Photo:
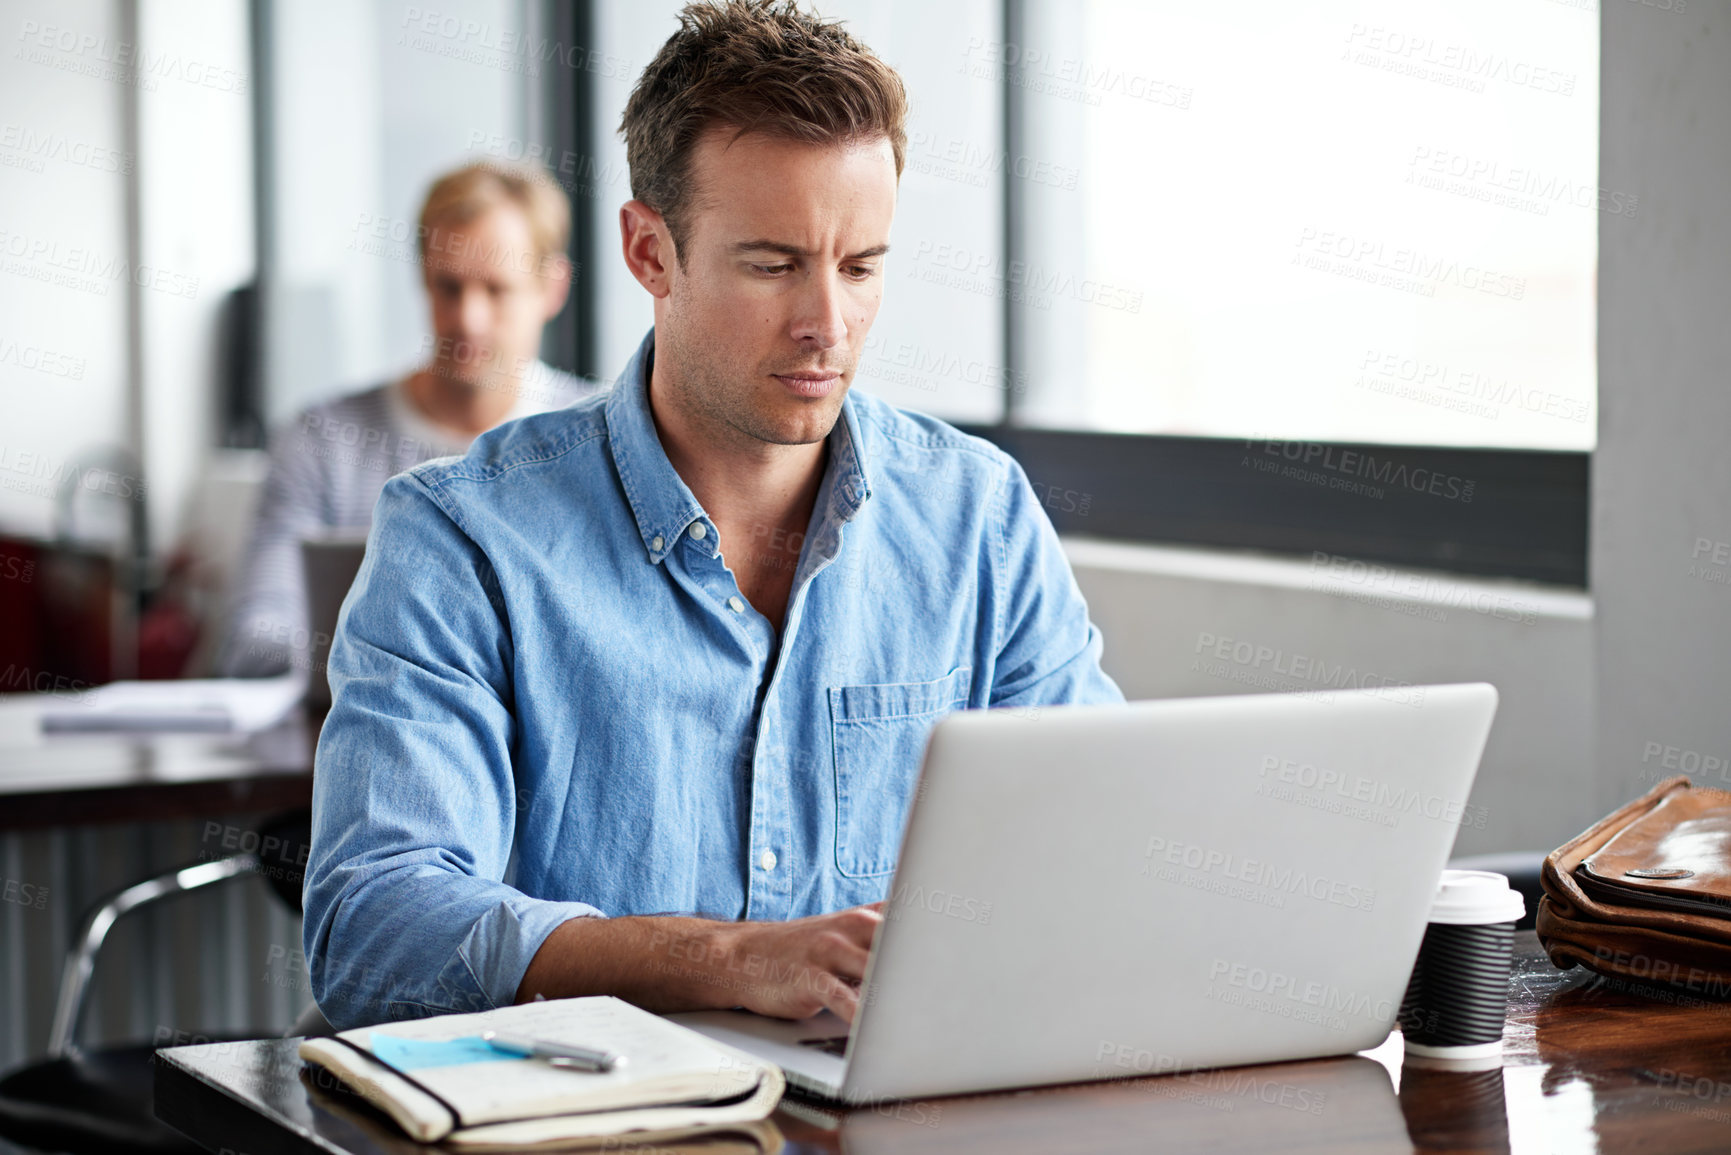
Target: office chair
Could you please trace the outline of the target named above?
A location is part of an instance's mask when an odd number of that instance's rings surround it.
[[[0,1138],[28,1147],[74,1155],[202,1155],[203,1149],[156,1119],[154,1112],[154,1043],[133,1042],[85,1050],[76,1041],[98,955],[109,932],[120,918],[143,907],[256,872],[262,866],[256,854],[244,853],[191,865],[127,887],[99,902],[83,917],[65,962],[46,1057],[0,1076]],[[302,846],[310,836],[310,811],[300,810],[277,817],[260,828],[261,838],[299,838]],[[267,872],[266,879],[296,914],[301,910],[299,878],[282,878]],[[201,1036],[217,1042],[266,1037],[273,1032]]]

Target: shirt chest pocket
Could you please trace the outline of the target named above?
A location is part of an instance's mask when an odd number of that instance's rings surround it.
[[[836,867],[842,875],[855,878],[887,875],[894,870],[902,830],[930,731],[941,717],[965,705],[971,685],[971,667],[964,666],[930,682],[844,686],[829,689],[836,788]]]

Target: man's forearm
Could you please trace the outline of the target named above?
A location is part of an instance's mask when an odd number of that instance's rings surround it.
[[[858,990],[882,914],[877,904],[784,922],[729,922],[674,916],[570,919],[548,935],[531,961],[518,988],[516,1001],[611,994],[658,1013],[738,1006],[785,1018],[804,1018],[826,1008],[851,1021],[858,1004]]]
[[[738,1005],[739,999],[728,1001],[724,983],[715,982],[708,961],[726,955],[732,923],[671,915],[612,918],[575,918],[562,923],[544,941],[527,968],[517,993],[517,1003],[532,1001],[537,994],[550,999],[605,994],[622,998],[646,1009],[662,1013]]]

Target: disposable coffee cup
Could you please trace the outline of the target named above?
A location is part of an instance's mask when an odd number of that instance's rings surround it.
[[[1500,1057],[1506,1016],[1514,925],[1526,911],[1522,895],[1510,888],[1507,877],[1493,872],[1446,870],[1441,875],[1421,947],[1399,1015],[1407,1055],[1446,1060],[1486,1060]]]

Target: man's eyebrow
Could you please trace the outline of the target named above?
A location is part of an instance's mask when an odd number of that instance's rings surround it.
[[[732,252],[741,254],[749,252],[770,252],[788,256],[799,257],[812,256],[811,252],[796,245],[764,239],[736,243],[731,246]],[[891,248],[887,243],[877,245],[853,254],[849,254],[845,259],[853,260],[868,259],[884,255]]]

